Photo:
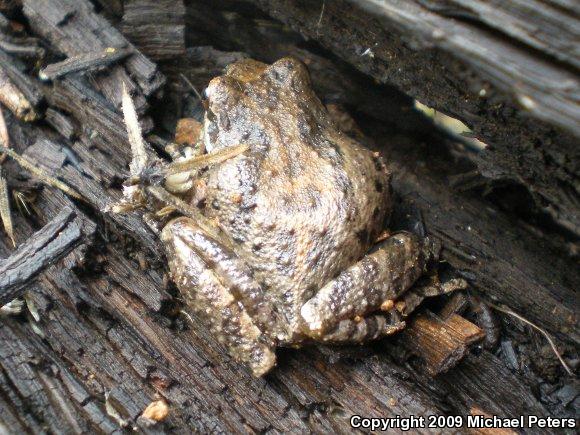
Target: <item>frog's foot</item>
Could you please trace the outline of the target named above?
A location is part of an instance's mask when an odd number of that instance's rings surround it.
[[[441,281],[438,273],[435,271],[429,275],[418,280],[413,287],[400,298],[396,305],[399,312],[405,317],[412,313],[426,298],[438,296],[460,290],[465,290],[468,285],[464,279],[460,278],[451,278]]]
[[[305,334],[312,338],[319,338],[345,320],[363,318],[369,313],[379,310],[386,302],[397,300],[424,272],[428,263],[433,257],[432,243],[427,239],[422,240],[409,233],[398,233],[379,243],[373,251],[321,288],[319,292],[303,305],[301,313],[304,323]]]
[[[405,327],[405,323],[399,313],[394,310],[387,313],[373,314],[367,316],[359,319],[349,319],[340,321],[337,326],[333,330],[326,333],[317,340],[326,344],[357,344],[379,339],[385,336],[393,334],[401,330]]]
[[[170,268],[173,278],[187,304],[207,319],[218,340],[226,346],[231,356],[249,366],[255,376],[262,376],[274,366],[276,361],[272,340],[265,335],[260,328],[267,320],[272,321],[271,315],[262,298],[262,289],[252,278],[246,265],[234,254],[207,235],[191,218],[180,217],[170,222],[162,231],[161,238],[165,244]]]

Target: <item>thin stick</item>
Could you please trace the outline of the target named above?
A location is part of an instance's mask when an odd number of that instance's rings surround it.
[[[557,357],[564,368],[570,376],[574,376],[574,374],[562,357],[557,349],[555,344],[548,332],[543,329],[522,316],[507,308],[505,308],[492,304],[488,303],[488,305],[496,310],[501,312],[512,316],[527,324],[535,329],[541,333],[546,338]]]
[[[122,90],[122,108],[128,135],[128,139],[131,146],[132,158],[130,166],[131,175],[138,176],[145,169],[148,159],[144,142],[142,136],[141,129],[138,122],[138,119],[134,104],[127,90],[125,83],[123,83]]]
[[[193,91],[201,102],[203,100],[203,98],[196,88],[186,76],[182,73],[180,75],[182,78],[186,83]]]
[[[9,146],[9,136],[6,123],[3,114],[1,106],[0,107],[0,145],[5,147],[8,148]],[[6,154],[1,154],[0,157],[0,164],[4,162],[6,158]]]
[[[85,71],[103,68],[111,64],[119,61],[132,54],[133,50],[126,48],[121,48],[109,47],[102,50],[85,53],[67,58],[66,60],[49,65],[39,72],[39,78],[44,81],[49,80],[54,80],[65,75],[81,71]]]
[[[14,247],[16,247],[16,243],[14,235],[14,230],[11,211],[8,188],[3,169],[0,167],[0,219],[2,222],[4,228]],[[9,137],[7,128],[1,107],[0,108],[0,145],[9,147]],[[0,157],[0,165],[4,162],[7,154],[2,154]]]
[[[85,198],[79,193],[63,182],[47,174],[32,162],[10,149],[0,145],[0,152],[3,152],[19,163],[19,165],[30,172],[42,182],[48,185],[59,189],[68,195],[86,202]]]
[[[323,17],[324,14],[326,1],[324,0],[323,1],[319,18],[316,25],[317,29],[320,27]],[[318,33],[318,30],[317,31]]]
[[[215,152],[193,157],[179,161],[173,162],[164,170],[164,175],[167,176],[179,173],[186,172],[215,164],[221,163],[234,157],[244,152],[249,149],[248,145],[244,144],[233,147],[229,147]]]
[[[12,219],[11,212],[8,189],[6,180],[4,177],[2,168],[0,168],[0,218],[4,227],[4,228],[14,247],[16,247],[16,243],[14,235],[13,223]]]
[[[182,214],[193,219],[197,225],[207,233],[217,239],[220,240],[218,229],[215,225],[196,208],[190,205],[184,201],[168,192],[161,187],[155,186],[148,186],[147,189],[153,196],[167,205],[173,207]]]

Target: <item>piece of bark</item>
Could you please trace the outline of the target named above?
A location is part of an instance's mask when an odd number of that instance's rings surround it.
[[[0,306],[5,304],[20,296],[30,282],[46,269],[48,265],[53,264],[62,258],[87,238],[95,229],[94,225],[84,223],[72,209],[65,209],[60,213],[49,223],[35,234],[15,252],[8,258],[0,262]]]
[[[54,80],[65,75],[81,71],[101,70],[110,65],[119,61],[132,54],[132,49],[109,47],[104,50],[86,53],[79,55],[69,57],[63,61],[48,65],[39,72],[39,76],[41,80]]]
[[[27,121],[35,120],[39,116],[36,110],[43,99],[43,96],[35,80],[26,75],[23,71],[24,67],[19,61],[2,50],[0,50],[0,101],[14,113],[18,117]]]
[[[466,308],[470,304],[466,296],[461,292],[456,292],[438,313],[439,317],[440,317],[444,320],[446,320],[450,317],[455,314],[461,315]]]
[[[21,58],[39,59],[43,57],[45,53],[45,50],[39,46],[38,38],[24,37],[14,37],[0,31],[0,49],[6,53]]]
[[[75,126],[70,118],[66,115],[59,111],[49,107],[46,111],[45,116],[46,122],[64,137],[69,140],[73,139],[76,134],[76,130]]]
[[[399,342],[411,353],[418,356],[424,361],[426,370],[433,376],[439,375],[449,370],[467,355],[469,346],[483,339],[485,334],[480,328],[463,318],[455,314],[444,321],[430,311],[426,311],[410,320],[407,326],[400,335]]]
[[[158,71],[155,65],[130,44],[116,29],[101,16],[95,13],[93,5],[87,0],[48,0],[40,3],[34,0],[23,0],[23,12],[28,19],[34,31],[48,40],[54,48],[69,57],[105,50],[110,47],[121,49],[126,48],[134,50],[133,54],[127,58],[123,64],[110,68],[106,73],[88,74],[96,89],[116,108],[120,107],[121,93],[121,87],[123,83],[135,94],[148,96],[157,92],[164,82],[164,78]],[[136,104],[139,110],[145,110],[145,98],[136,98]]]
[[[121,30],[126,37],[146,55],[153,60],[158,61],[182,57],[185,52],[185,7],[182,0],[133,0],[124,4],[124,11]]]

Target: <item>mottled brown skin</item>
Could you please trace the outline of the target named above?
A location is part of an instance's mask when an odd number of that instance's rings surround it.
[[[380,243],[369,253],[391,209],[390,175],[380,158],[338,130],[323,105],[312,90],[306,67],[296,59],[284,58],[269,66],[252,60],[244,60],[228,67],[226,74],[211,81],[206,91],[208,106],[203,129],[203,142],[208,153],[246,143],[250,147],[247,151],[202,173],[196,185],[206,185],[202,213],[218,226],[213,235],[201,229],[193,219],[182,217],[170,222],[162,232],[173,277],[189,306],[206,316],[216,334],[235,358],[248,364],[256,376],[263,375],[275,365],[275,346],[291,346],[313,340],[335,343],[361,342],[391,333],[404,326],[392,304],[383,304],[401,296],[424,271],[430,252],[426,244],[409,234],[399,233]]]

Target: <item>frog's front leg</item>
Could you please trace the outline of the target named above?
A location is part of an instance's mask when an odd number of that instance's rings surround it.
[[[162,231],[161,238],[165,245],[172,277],[188,306],[208,320],[219,341],[223,343],[234,358],[249,365],[255,376],[261,376],[270,370],[275,364],[276,359],[273,349],[273,340],[263,333],[265,322],[273,320],[271,310],[263,301],[261,288],[253,279],[247,267],[236,255],[207,235],[189,218],[182,217],[169,222]]]
[[[342,321],[363,318],[369,313],[379,310],[384,302],[397,300],[424,272],[427,264],[433,256],[432,244],[426,239],[422,240],[409,233],[397,233],[376,246],[375,249],[324,286],[301,308],[301,315],[304,321],[305,334],[312,338],[322,339],[325,334],[330,333]]]

